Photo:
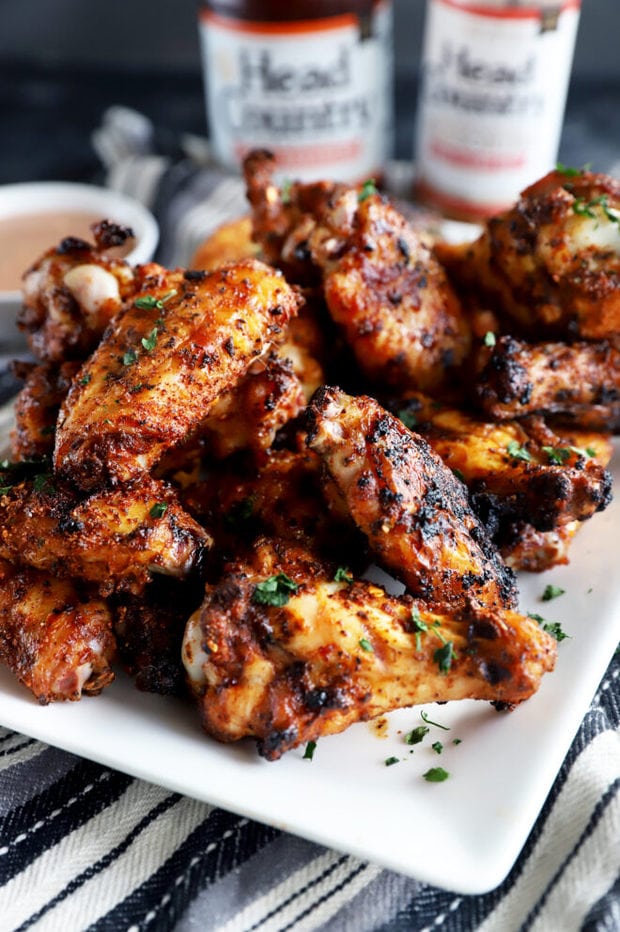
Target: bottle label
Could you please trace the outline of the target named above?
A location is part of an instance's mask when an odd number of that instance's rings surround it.
[[[237,168],[247,151],[255,147],[268,148],[277,157],[279,176],[311,181],[323,176],[334,180],[359,181],[382,172],[391,144],[391,3],[377,3],[367,24],[350,14],[305,21],[281,22],[248,22],[203,11],[200,21],[209,123],[214,154],[221,163]]]
[[[520,191],[552,168],[556,159],[579,15],[579,0],[559,0],[553,7],[541,3],[525,7],[458,0],[429,0],[423,54],[423,82],[416,139],[417,173],[421,192],[452,213],[484,216],[502,210],[516,199]]]

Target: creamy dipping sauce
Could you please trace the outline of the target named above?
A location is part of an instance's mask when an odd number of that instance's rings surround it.
[[[71,236],[93,243],[93,236],[89,226],[103,219],[101,215],[88,212],[79,212],[43,211],[39,213],[32,213],[0,218],[0,291],[20,289],[22,276],[42,255],[66,237]],[[130,252],[134,245],[134,240],[129,240],[125,245],[106,251],[109,256],[121,257]]]

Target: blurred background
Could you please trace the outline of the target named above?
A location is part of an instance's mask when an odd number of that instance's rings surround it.
[[[4,141],[0,153],[0,183],[42,179],[97,180],[101,169],[89,138],[108,105],[120,104],[136,108],[153,120],[158,130],[158,145],[173,153],[180,132],[203,134],[207,132],[197,27],[196,0],[89,0],[0,0],[0,132]],[[595,170],[620,172],[620,57],[617,51],[617,36],[620,30],[620,0],[584,0],[559,158],[572,164],[591,162]],[[411,157],[425,3],[421,0],[395,0],[395,88],[396,122],[395,155],[404,159]]]

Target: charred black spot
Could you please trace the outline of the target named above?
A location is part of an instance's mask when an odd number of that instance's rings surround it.
[[[202,281],[207,277],[207,272],[203,270],[193,270],[189,269],[184,271],[184,277],[187,281],[194,282]]]
[[[509,670],[493,661],[486,662],[482,661],[480,665],[480,669],[483,676],[490,684],[494,686],[511,678],[511,674]]]
[[[79,532],[83,530],[84,526],[83,522],[71,516],[67,516],[59,520],[58,528],[61,533],[66,533],[70,534]]]
[[[55,252],[59,255],[62,255],[74,252],[89,251],[92,249],[92,245],[82,239],[75,237],[65,237],[56,248]]]
[[[235,355],[235,350],[234,341],[230,337],[223,343],[224,349],[229,356],[232,357]]]
[[[264,738],[257,742],[257,748],[259,755],[269,760],[277,760],[284,752],[297,743],[298,731],[297,726],[290,726],[289,728],[279,731],[272,732]]]
[[[304,703],[307,709],[311,711],[319,711],[329,709],[343,708],[346,704],[345,699],[340,690],[334,687],[323,689],[319,688],[308,691],[304,693]]]
[[[130,227],[122,226],[105,219],[91,226],[96,242],[100,249],[107,249],[117,247],[122,245],[129,239],[134,238],[134,232]]]
[[[410,258],[410,251],[409,246],[406,240],[402,237],[398,237],[397,241],[397,245],[400,252],[407,263]]]

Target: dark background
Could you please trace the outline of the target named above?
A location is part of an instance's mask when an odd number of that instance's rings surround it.
[[[90,135],[109,104],[133,106],[150,116],[160,130],[159,143],[172,152],[179,132],[206,133],[195,0],[0,0],[0,182],[58,178],[96,179],[101,170],[90,144]],[[594,169],[609,171],[620,158],[620,55],[617,48],[620,29],[620,0],[584,0],[560,156],[570,163],[592,162]],[[396,155],[403,159],[411,156],[417,85],[425,3],[421,0],[395,0],[395,92],[397,123]]]

